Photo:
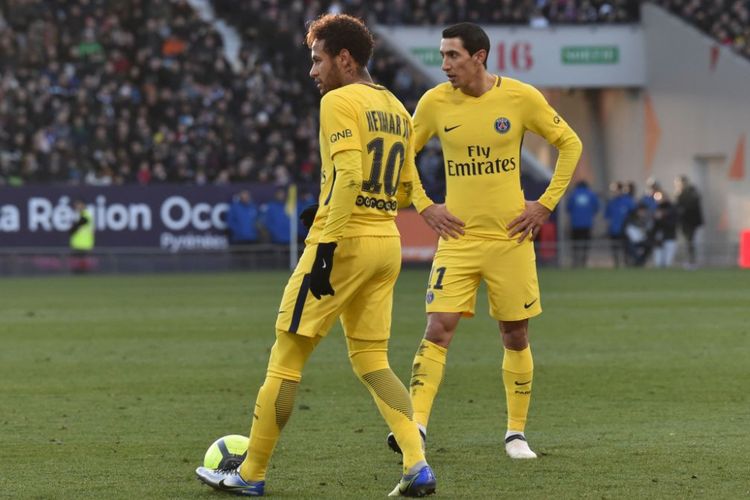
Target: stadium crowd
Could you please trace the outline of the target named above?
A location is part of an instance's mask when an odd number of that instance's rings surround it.
[[[750,57],[750,3],[746,0],[718,0],[711,2],[705,2],[698,0],[657,0],[655,3],[667,9],[690,22],[717,40],[722,44],[731,47],[736,51],[746,57]]]
[[[203,182],[207,179],[229,182],[234,175],[222,166],[237,163],[238,141],[252,137],[235,122],[241,114],[241,95],[232,92],[233,75],[222,54],[221,38],[199,19],[186,1],[150,2],[139,0],[124,2],[85,0],[8,0],[3,3],[0,40],[0,177],[7,184],[60,181],[101,185],[116,183]]]
[[[131,183],[227,183],[235,181],[285,183],[292,179],[313,181],[317,171],[317,98],[308,77],[309,54],[303,43],[304,24],[324,12],[347,12],[384,24],[437,24],[465,19],[507,23],[528,23],[541,16],[550,22],[593,22],[630,20],[637,13],[626,0],[606,2],[597,0],[517,2],[396,0],[367,3],[361,0],[280,2],[273,0],[232,1],[213,0],[218,15],[233,23],[242,37],[239,67],[233,69],[224,56],[221,38],[208,23],[201,21],[186,0],[117,2],[109,0],[4,0],[0,2],[0,184],[14,185],[57,182],[96,185]],[[392,53],[380,48],[371,69],[376,80],[393,90],[411,110],[428,85]],[[425,167],[436,163],[429,154]]]
[[[328,10],[354,14],[377,23],[391,25],[409,24],[420,25],[444,25],[467,21],[483,24],[509,24],[541,26],[552,24],[611,23],[631,23],[639,20],[639,2],[634,0],[506,0],[499,1],[485,0],[394,0],[373,2],[368,6],[364,0],[335,0],[330,2],[320,2],[328,5]]]
[[[211,1],[218,16],[231,22],[240,36],[239,64],[234,68],[225,57],[222,39],[210,24],[201,21],[187,0],[131,1],[95,0],[0,0],[0,185],[57,182],[96,185],[131,183],[203,183],[315,181],[318,166],[317,123],[318,97],[309,78],[309,53],[303,42],[304,24],[324,12],[345,12],[382,24],[446,24],[462,20],[538,26],[561,23],[637,22],[639,2],[627,0],[525,0],[520,2],[479,0],[379,0],[294,0]],[[710,5],[692,0],[658,0],[660,4],[688,18],[720,40],[750,55],[747,1],[722,1]],[[395,55],[381,46],[370,68],[375,80],[387,86],[412,110],[428,84]],[[441,175],[439,151],[421,155],[419,169]]]

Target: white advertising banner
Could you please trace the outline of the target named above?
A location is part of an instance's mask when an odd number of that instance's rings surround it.
[[[621,26],[597,26],[538,28],[498,26],[483,26],[490,39],[490,52],[487,65],[490,72],[516,78],[539,87],[572,87],[585,88],[608,87],[638,87],[646,85],[645,49],[643,31],[639,25]],[[394,27],[378,26],[378,32],[388,44],[418,66],[436,82],[446,81],[441,68],[442,60],[439,51],[442,27]]]

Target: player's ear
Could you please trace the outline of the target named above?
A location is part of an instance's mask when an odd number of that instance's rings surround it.
[[[480,64],[486,67],[487,51],[484,49],[479,49],[478,51],[474,53],[472,57]]]
[[[343,49],[339,52],[338,56],[341,68],[348,72],[355,69],[355,65],[354,60],[350,53],[347,49]]]

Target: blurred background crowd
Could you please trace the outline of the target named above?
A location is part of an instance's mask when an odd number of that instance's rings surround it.
[[[57,183],[97,185],[120,184],[266,182],[284,184],[291,180],[314,180],[318,163],[316,93],[308,78],[309,54],[303,43],[305,23],[324,12],[348,12],[384,24],[444,24],[463,19],[495,23],[540,23],[627,22],[637,20],[637,4],[629,1],[433,1],[327,1],[215,0],[211,3],[218,17],[229,21],[241,38],[237,64],[229,63],[221,35],[185,0],[127,0],[3,0],[0,4],[0,184]],[[393,90],[411,110],[428,85],[393,54],[380,47],[371,67],[375,79]],[[432,156],[424,162],[429,165],[436,161]]]
[[[283,186],[292,181],[311,184],[318,182],[318,94],[309,78],[309,51],[304,44],[305,24],[325,12],[347,12],[379,25],[444,25],[465,20],[487,24],[528,25],[538,27],[560,24],[639,22],[639,0],[377,0],[246,0],[0,0],[0,186],[44,184],[97,185],[181,183],[194,185],[257,182]],[[608,196],[596,195],[597,210],[583,220],[606,217],[609,236],[619,242],[613,254],[616,263],[639,265],[643,256],[626,229],[647,205],[647,217],[640,217],[652,256],[656,241],[672,238],[672,220],[686,213],[678,204],[679,190],[670,196],[656,183],[647,184],[645,197],[636,198],[633,183],[614,183]],[[750,3],[746,0],[655,0],[716,40],[750,57]],[[394,52],[379,44],[370,69],[375,80],[391,89],[412,111],[429,84]],[[440,149],[429,143],[417,161],[429,193],[440,193],[444,181]],[[233,51],[217,28],[216,20],[226,22],[237,38]],[[574,239],[583,237],[575,206],[569,206]],[[585,252],[577,251],[573,262],[586,264]],[[215,18],[198,15],[207,8]]]
[[[1,0],[0,5],[0,184],[57,183],[100,185],[118,184],[267,182],[285,185],[289,180],[314,181],[318,165],[317,124],[317,95],[308,77],[309,53],[303,42],[305,23],[325,12],[347,12],[381,24],[443,25],[461,20],[539,26],[560,23],[625,23],[638,21],[638,1],[623,0],[456,0],[395,0],[368,2],[361,0],[295,0],[287,3],[276,0],[214,0],[209,3],[218,18],[228,21],[240,37],[237,60],[230,64],[222,38],[211,23],[201,20],[188,0]],[[682,15],[719,40],[750,55],[750,27],[747,1],[659,0],[661,4]],[[376,80],[389,88],[412,110],[428,84],[393,53],[380,46],[370,69]],[[420,163],[420,168],[440,170],[438,154],[429,153]]]

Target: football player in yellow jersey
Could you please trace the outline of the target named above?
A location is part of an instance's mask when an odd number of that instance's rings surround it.
[[[292,411],[297,388],[307,359],[337,319],[341,319],[353,370],[367,388],[388,425],[401,444],[404,454],[402,477],[391,496],[421,496],[435,492],[436,480],[426,460],[408,391],[392,371],[386,358],[390,331],[393,288],[401,266],[400,237],[394,220],[397,210],[397,185],[411,183],[411,199],[431,227],[460,229],[460,222],[441,205],[432,204],[421,187],[414,163],[413,130],[410,114],[386,88],[374,84],[366,68],[373,49],[373,38],[363,22],[348,15],[325,15],[310,24],[306,39],[312,55],[311,75],[323,96],[320,106],[321,193],[303,254],[285,289],[276,323],[276,340],[270,355],[265,381],[257,396],[247,456],[236,470],[197,469],[198,479],[216,489],[242,495],[261,496],[264,492],[266,471],[273,449]]]
[[[533,240],[565,192],[582,151],[581,142],[575,133],[534,87],[513,79],[490,74],[485,67],[490,45],[487,35],[478,25],[461,23],[443,30],[440,51],[443,61],[442,68],[449,80],[428,91],[419,101],[414,116],[415,150],[419,151],[431,137],[438,137],[442,146],[446,179],[446,205],[449,211],[465,223],[465,234],[459,239],[441,240],[434,258],[426,295],[427,325],[425,334],[414,359],[411,383],[411,394],[415,417],[424,436],[433,402],[443,377],[448,348],[461,317],[474,316],[477,291],[482,278],[487,284],[490,314],[498,322],[504,346],[502,368],[508,414],[505,448],[511,458],[535,458],[536,454],[530,449],[524,434],[532,388],[533,364],[528,338],[528,319],[542,312],[538,285]],[[526,201],[520,184],[521,145],[526,130],[539,134],[560,150],[553,177],[548,188],[538,201]],[[398,452],[398,440],[389,434],[388,444]]]

